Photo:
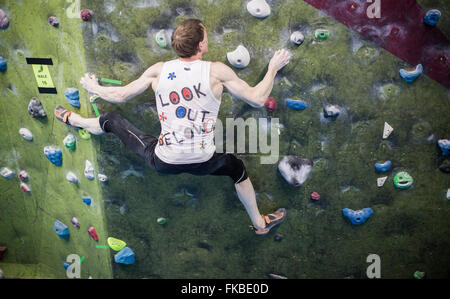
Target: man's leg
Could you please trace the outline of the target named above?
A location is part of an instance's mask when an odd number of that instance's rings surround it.
[[[259,230],[259,229],[263,229],[266,225],[265,221],[261,215],[258,209],[256,201],[256,197],[254,189],[249,177],[247,179],[239,183],[235,184],[235,188],[237,193],[240,200],[244,206],[252,222],[254,227]]]
[[[87,130],[91,133],[95,135],[100,135],[104,133],[105,133],[100,126],[99,119],[101,117],[93,118],[84,118],[74,112],[73,111],[69,117],[69,122],[72,126],[79,127],[83,128]]]

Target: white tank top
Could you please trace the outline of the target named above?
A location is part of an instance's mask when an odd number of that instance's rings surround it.
[[[177,59],[164,63],[162,68],[157,89],[155,93],[158,113],[161,125],[161,132],[158,143],[155,149],[155,155],[164,162],[171,164],[187,164],[204,162],[210,159],[216,150],[214,142],[214,127],[220,107],[220,101],[215,98],[210,87],[210,70],[211,62],[198,60],[191,62],[184,62]]]

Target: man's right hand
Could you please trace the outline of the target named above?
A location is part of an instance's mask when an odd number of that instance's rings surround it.
[[[277,72],[282,68],[289,63],[291,56],[291,54],[285,49],[280,49],[282,50],[277,50],[274,55],[271,59],[269,63],[269,70],[273,70]]]
[[[88,91],[94,93],[96,92],[94,92],[99,85],[97,77],[93,74],[87,73],[81,78],[80,83],[84,89],[85,88]]]

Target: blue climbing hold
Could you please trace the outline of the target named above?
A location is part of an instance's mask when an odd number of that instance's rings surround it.
[[[87,205],[89,205],[87,206],[91,205],[91,198],[89,197],[82,197],[82,201]]]
[[[345,208],[342,211],[345,217],[346,216],[354,225],[359,225],[363,223],[373,214],[373,210],[370,208],[365,208],[361,210],[357,210],[355,211],[351,209]]]
[[[67,88],[64,92],[64,94],[69,104],[75,107],[80,108],[79,93],[79,92],[77,89],[73,88]]]
[[[56,165],[57,166],[61,166],[62,164],[62,151],[58,148],[56,148],[52,146],[46,146],[44,149],[44,154],[50,162]]]
[[[432,9],[427,12],[424,18],[424,23],[430,26],[435,26],[438,22],[440,18],[441,14],[441,12],[440,11],[436,9]]]
[[[407,82],[410,83],[412,82],[418,77],[422,74],[423,70],[423,66],[420,64],[418,64],[415,69],[416,70],[411,71],[407,71],[404,69],[400,69],[399,74],[400,72],[400,76]]]
[[[70,266],[68,263],[63,263],[64,269],[67,270]]]
[[[135,254],[129,247],[125,247],[117,253],[114,257],[116,263],[129,264],[133,264],[135,260]]]
[[[70,234],[68,227],[65,224],[58,220],[55,220],[53,227],[55,231],[60,238],[68,238]]]
[[[438,140],[438,144],[440,148],[442,151],[442,155],[445,156],[449,155],[450,153],[450,140],[446,139],[440,139],[442,140]]]
[[[300,100],[286,99],[286,103],[289,107],[294,109],[297,110],[303,110],[307,108],[308,106],[304,102]]]
[[[382,163],[375,163],[375,169],[380,172],[384,172],[388,171],[391,167],[392,166],[392,162],[389,160]]]
[[[2,57],[0,55],[0,72],[6,72],[7,68],[7,64],[6,60]]]

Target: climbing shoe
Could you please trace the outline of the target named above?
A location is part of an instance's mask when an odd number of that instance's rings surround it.
[[[262,216],[266,223],[266,225],[264,228],[260,229],[259,230],[254,227],[253,227],[257,235],[265,235],[269,233],[270,229],[279,224],[285,219],[287,213],[285,208],[281,208],[279,209],[273,213],[266,215],[262,215]]]
[[[79,127],[77,127],[70,125],[69,120],[69,116],[71,115],[72,111],[67,110],[63,107],[61,106],[57,106],[54,111],[54,114],[57,119],[63,123],[73,128],[78,129],[82,129]]]

